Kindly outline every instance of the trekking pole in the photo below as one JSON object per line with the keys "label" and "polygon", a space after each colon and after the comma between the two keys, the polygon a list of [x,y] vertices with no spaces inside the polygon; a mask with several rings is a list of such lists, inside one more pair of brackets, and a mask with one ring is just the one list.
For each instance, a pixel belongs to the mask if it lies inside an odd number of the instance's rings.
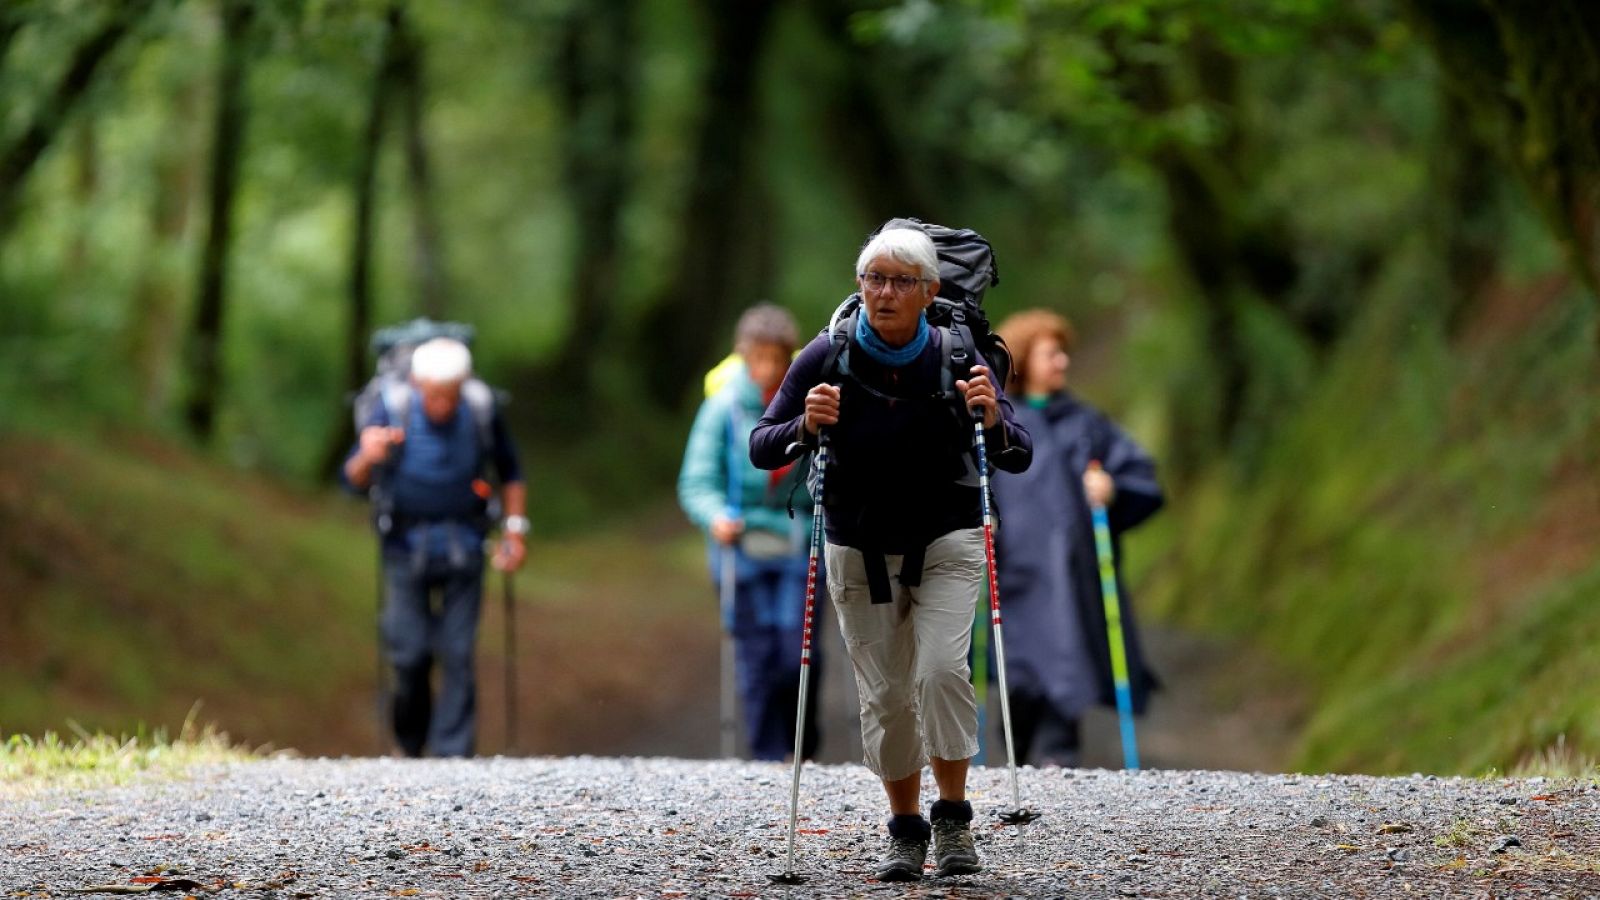
{"label": "trekking pole", "polygon": [[[1121,623],[1120,598],[1115,572],[1113,551],[1106,509],[1102,504],[1091,503],[1091,508],[1104,611],[1124,758],[1125,769],[1138,770],[1139,766],[1125,638]],[[1091,471],[1101,471],[1101,464],[1097,461],[1090,461]]]}
{"label": "trekking pole", "polygon": [[[719,590],[720,628],[722,633],[720,644],[720,715],[721,755],[729,759],[738,757],[736,674],[736,652],[731,629],[734,623],[737,583],[737,554],[733,543],[720,547],[721,565]],[[725,506],[730,519],[740,518],[741,482],[741,456],[738,451],[736,411],[728,419],[728,479]]]}
{"label": "trekking pole", "polygon": [[377,566],[377,602],[374,652],[375,668],[374,691],[374,715],[380,755],[390,752],[391,744],[388,736],[390,727],[388,714],[389,681],[384,649],[383,616],[385,601],[386,578],[383,550],[383,539],[380,534],[378,543]]}
{"label": "trekking pole", "polygon": [[1012,798],[1012,808],[999,814],[1000,820],[1008,824],[1021,825],[1039,819],[1040,813],[1021,807],[1006,675],[1006,667],[1003,634],[993,543],[993,520],[986,446],[982,416],[977,415],[974,422],[974,440],[977,453],[983,518],[985,556],[999,692]]}
{"label": "trekking pole", "polygon": [[801,884],[805,879],[794,869],[799,787],[809,683],[812,634],[819,554],[823,538],[823,500],[829,450],[827,432],[819,430],[819,447],[816,458],[817,476],[817,490],[814,498],[812,532],[809,550],[805,595],[798,703],[797,707],[786,868],[782,873],[769,873],[768,879],[776,883],[790,885]]}
{"label": "trekking pole", "polygon": [[516,693],[517,673],[515,650],[515,618],[514,573],[508,569],[503,574],[504,644],[506,750],[512,752],[516,751],[518,730],[516,717],[517,701]]}
{"label": "trekking pole", "polygon": [[720,715],[721,753],[724,758],[734,758],[738,755],[737,742],[735,667],[736,661],[733,639],[729,631],[736,587],[736,561],[733,547],[725,545],[721,549],[720,608],[722,620],[719,624],[721,632],[721,656]]}

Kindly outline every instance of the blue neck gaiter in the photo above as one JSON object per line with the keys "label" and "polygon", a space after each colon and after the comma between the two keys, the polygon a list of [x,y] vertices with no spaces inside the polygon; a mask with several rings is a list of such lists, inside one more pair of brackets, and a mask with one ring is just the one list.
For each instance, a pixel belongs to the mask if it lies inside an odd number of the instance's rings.
{"label": "blue neck gaiter", "polygon": [[903,367],[915,360],[924,350],[928,342],[930,329],[925,313],[920,315],[916,334],[911,341],[899,348],[890,347],[870,325],[864,308],[858,313],[855,337],[857,344],[876,362],[889,367]]}

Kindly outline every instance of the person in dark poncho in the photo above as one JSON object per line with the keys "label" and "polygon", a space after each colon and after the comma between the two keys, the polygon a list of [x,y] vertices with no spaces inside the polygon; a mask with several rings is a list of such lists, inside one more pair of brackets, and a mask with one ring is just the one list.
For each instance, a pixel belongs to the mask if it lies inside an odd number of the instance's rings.
{"label": "person in dark poncho", "polygon": [[[1066,389],[1074,332],[1065,318],[1046,310],[1033,310],[1010,316],[997,329],[1015,358],[1008,391],[1022,399],[1015,416],[1033,437],[1034,463],[1024,474],[999,474],[992,484],[1002,524],[997,533],[997,564],[1006,625],[1009,699],[1019,762],[1065,766],[1080,764],[1079,718],[1095,704],[1116,705],[1090,503],[1092,499],[1106,508],[1114,546],[1120,547],[1120,536],[1158,511],[1164,501],[1152,458],[1107,417]],[[1144,657],[1121,574],[1119,551],[1117,577],[1135,713],[1142,713],[1157,682]]]}
{"label": "person in dark poncho", "polygon": [[[851,342],[851,375],[831,385],[825,372],[832,339],[825,333],[803,349],[750,437],[751,459],[760,468],[777,469],[816,447],[825,428],[831,446],[824,493],[828,590],[857,677],[865,763],[883,782],[889,805],[889,850],[875,877],[889,882],[921,879],[931,837],[939,875],[975,873],[982,867],[971,832],[972,807],[965,797],[969,759],[977,753],[977,708],[967,660],[975,607],[986,586],[982,514],[969,414],[981,415],[993,467],[1020,472],[1031,460],[1029,439],[982,360],[955,383],[960,401],[935,400],[945,370],[941,330],[930,327],[925,314],[940,286],[935,247],[921,230],[889,228],[872,238],[857,257],[855,273],[863,298]],[[920,814],[923,767],[931,766],[939,794],[926,819]]]}

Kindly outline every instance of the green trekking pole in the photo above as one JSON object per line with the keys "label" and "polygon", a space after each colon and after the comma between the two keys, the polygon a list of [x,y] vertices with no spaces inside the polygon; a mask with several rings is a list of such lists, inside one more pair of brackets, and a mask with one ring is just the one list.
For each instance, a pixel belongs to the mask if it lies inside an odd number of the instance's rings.
{"label": "green trekking pole", "polygon": [[[1098,561],[1104,611],[1124,757],[1125,768],[1136,771],[1139,767],[1125,639],[1121,623],[1120,598],[1116,578],[1112,543],[1106,510],[1102,504],[1091,503],[1091,508]],[[1099,461],[1091,461],[1090,469],[1095,472],[1101,469]]]}

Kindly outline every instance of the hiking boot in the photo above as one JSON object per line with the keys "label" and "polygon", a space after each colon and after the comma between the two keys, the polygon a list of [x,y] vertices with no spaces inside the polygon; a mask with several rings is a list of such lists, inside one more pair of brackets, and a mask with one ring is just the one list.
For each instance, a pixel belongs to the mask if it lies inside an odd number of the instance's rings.
{"label": "hiking boot", "polygon": [[921,879],[928,848],[928,840],[891,836],[888,852],[875,873],[875,877],[881,882],[901,882],[916,881]]}
{"label": "hiking boot", "polygon": [[982,866],[974,842],[970,826],[972,815],[970,803],[939,800],[932,811],[932,830],[936,874],[940,876],[966,875],[981,872]]}

